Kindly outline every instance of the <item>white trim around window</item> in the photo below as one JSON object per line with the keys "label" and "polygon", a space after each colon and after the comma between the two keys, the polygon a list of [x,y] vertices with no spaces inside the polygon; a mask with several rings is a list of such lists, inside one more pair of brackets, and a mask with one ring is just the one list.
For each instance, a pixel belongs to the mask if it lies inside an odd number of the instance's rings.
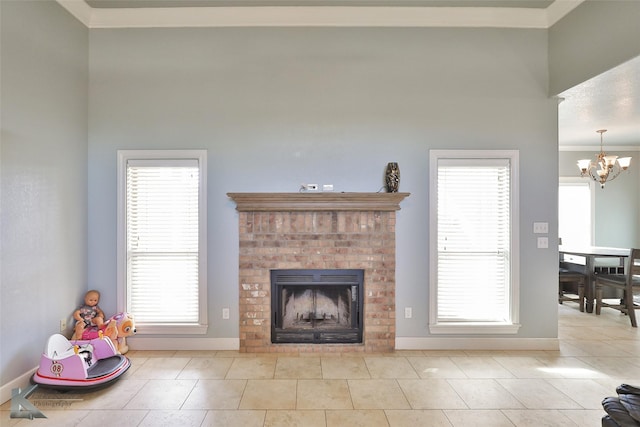
{"label": "white trim around window", "polygon": [[207,330],[207,203],[206,198],[207,150],[117,150],[117,311],[127,311],[134,315],[139,334],[205,334]]}
{"label": "white trim around window", "polygon": [[519,330],[519,181],[518,174],[519,152],[515,150],[430,150],[430,238],[429,329],[432,334],[514,334]]}

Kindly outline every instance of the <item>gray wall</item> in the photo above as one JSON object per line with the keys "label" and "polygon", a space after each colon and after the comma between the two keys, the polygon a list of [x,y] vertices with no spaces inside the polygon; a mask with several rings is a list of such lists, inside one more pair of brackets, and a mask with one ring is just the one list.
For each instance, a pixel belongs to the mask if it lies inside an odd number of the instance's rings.
{"label": "gray wall", "polygon": [[[628,248],[640,247],[640,193],[638,189],[640,185],[640,151],[631,151],[607,150],[611,154],[615,154],[621,157],[628,156],[633,157],[630,169],[619,176],[613,181],[607,183],[602,190],[599,184],[595,182],[594,219],[595,228],[594,233],[594,245],[599,246]],[[579,177],[579,170],[576,164],[578,159],[594,159],[598,152],[592,151],[559,151],[559,177]]]}
{"label": "gray wall", "polygon": [[[544,30],[461,29],[361,29],[324,28],[246,29],[126,29],[90,31],[89,217],[89,276],[91,285],[103,291],[105,312],[115,312],[116,266],[116,149],[205,148],[209,154],[209,298],[211,327],[208,337],[238,337],[238,281],[237,216],[234,205],[226,196],[226,192],[297,191],[301,182],[332,183],[337,191],[376,191],[381,188],[384,169],[388,161],[397,161],[401,169],[401,191],[410,192],[397,217],[397,307],[413,306],[413,319],[397,318],[398,337],[423,337],[428,335],[428,149],[519,149],[521,157],[521,301],[521,337],[556,337],[557,251],[536,249],[533,221],[549,221],[551,237],[557,233],[557,102],[547,97],[547,36]],[[221,321],[221,307],[231,307],[232,320]]]}
{"label": "gray wall", "polygon": [[640,1],[589,0],[582,3],[568,15],[549,29],[550,95],[555,95],[640,55]]}
{"label": "gray wall", "polygon": [[87,170],[88,30],[54,2],[1,1],[1,94],[2,130],[0,150],[1,187],[0,330],[0,384],[4,385],[36,366],[47,337],[59,331],[59,321],[65,317],[71,324],[71,315],[87,285]]}

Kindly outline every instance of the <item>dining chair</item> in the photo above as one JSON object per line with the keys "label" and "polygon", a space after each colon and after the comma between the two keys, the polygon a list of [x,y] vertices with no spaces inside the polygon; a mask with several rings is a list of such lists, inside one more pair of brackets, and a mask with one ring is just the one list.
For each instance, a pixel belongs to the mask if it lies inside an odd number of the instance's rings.
{"label": "dining chair", "polygon": [[[586,276],[580,272],[576,272],[563,268],[559,268],[559,288],[558,301],[560,305],[565,301],[571,301],[578,302],[580,311],[584,313],[585,290]],[[568,296],[565,292],[564,287],[568,283],[577,283],[577,298]]]}
{"label": "dining chair", "polygon": [[[600,274],[596,276],[595,285],[596,307],[596,315],[601,315],[601,307],[608,307],[617,309],[629,316],[632,326],[637,327],[636,317],[635,316],[634,291],[640,291],[640,249],[631,249],[626,274],[614,275],[616,274]],[[618,304],[603,302],[604,287],[617,289],[623,291],[623,295]]]}

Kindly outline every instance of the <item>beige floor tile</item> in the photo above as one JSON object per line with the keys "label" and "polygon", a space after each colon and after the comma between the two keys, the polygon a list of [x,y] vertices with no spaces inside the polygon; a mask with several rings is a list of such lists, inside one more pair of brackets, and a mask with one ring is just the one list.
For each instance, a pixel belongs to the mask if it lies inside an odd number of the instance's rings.
{"label": "beige floor tile", "polygon": [[496,381],[501,385],[528,409],[583,409],[580,405],[545,380],[541,379],[497,379]]}
{"label": "beige floor tile", "polygon": [[629,378],[631,377],[619,378],[621,377],[615,378],[606,377],[604,378],[594,379],[594,383],[595,382],[604,387],[607,391],[606,396],[615,395],[616,386],[617,387],[621,384],[629,384],[633,385],[640,386],[640,378]]}
{"label": "beige floor tile", "polygon": [[385,414],[389,423],[389,427],[415,427],[419,426],[440,427],[451,427],[452,425],[445,414],[442,410],[385,410]]}
{"label": "beige floor tile", "polygon": [[561,340],[559,344],[561,356],[571,356],[575,357],[580,356],[587,356],[590,354],[575,344],[579,344],[579,340]]}
{"label": "beige floor tile", "polygon": [[190,360],[190,358],[158,357],[149,358],[128,378],[135,379],[176,379],[186,365]]}
{"label": "beige floor tile", "polygon": [[183,427],[199,427],[202,423],[206,415],[206,411],[202,410],[181,410],[165,411],[160,410],[156,411],[149,411],[148,415],[145,417],[139,425],[139,427],[174,427],[178,426]]}
{"label": "beige floor tile", "polygon": [[454,364],[463,371],[468,378],[512,378],[515,376],[499,364],[496,360],[489,356],[477,356],[457,357],[450,357]]}
{"label": "beige floor tile", "polygon": [[513,422],[516,427],[579,427],[561,411],[557,410],[519,410],[507,409],[502,412]]}
{"label": "beige floor tile", "polygon": [[563,378],[590,378],[594,379],[603,378],[609,378],[609,377],[592,366],[576,357],[566,357],[556,357],[538,358],[542,365],[543,366],[536,368],[538,369],[551,372],[559,375]]}
{"label": "beige floor tile", "polygon": [[387,357],[402,357],[419,356],[423,356],[424,354],[424,350],[396,350],[391,353],[386,353],[380,354],[380,356]]}
{"label": "beige floor tile", "polygon": [[547,382],[579,404],[583,409],[602,409],[601,400],[610,394],[615,394],[615,387],[609,388],[605,387],[594,380],[588,379],[548,379]]}
{"label": "beige floor tile", "polygon": [[90,393],[72,393],[74,392],[60,394],[58,398],[78,400],[70,405],[72,409],[123,409],[135,395],[139,393],[149,380],[142,380],[128,379],[118,381],[114,383],[109,387]]}
{"label": "beige floor tile", "polygon": [[348,411],[340,410],[328,410],[326,413],[327,427],[342,427],[346,426],[353,427],[390,427],[385,414],[382,410],[367,410],[369,411],[353,410]]}
{"label": "beige floor tile", "polygon": [[610,377],[625,378],[636,378],[640,377],[640,366],[638,366],[639,361],[637,357],[592,357],[586,356],[584,357],[580,357],[580,360],[591,366],[594,369]]}
{"label": "beige floor tile", "polygon": [[610,339],[605,342],[613,348],[617,349],[619,354],[624,354],[623,352],[631,353],[631,355],[636,355],[640,353],[640,338],[636,339],[616,339],[614,340]]}
{"label": "beige floor tile", "polygon": [[218,352],[217,350],[179,350],[175,352],[174,357],[202,358],[212,358],[217,356]]}
{"label": "beige floor tile", "polygon": [[451,423],[452,426],[457,427],[513,427],[513,423],[499,410],[445,410],[444,412]]}
{"label": "beige floor tile", "polygon": [[412,366],[405,357],[367,357],[364,357],[364,359],[366,366],[370,374],[371,378],[410,378],[418,378],[418,375]]}
{"label": "beige floor tile", "polygon": [[320,357],[288,357],[278,357],[274,377],[278,379],[322,379],[322,370],[320,361]]}
{"label": "beige floor tile", "polygon": [[234,359],[228,358],[202,358],[192,358],[177,376],[178,379],[224,379]]}
{"label": "beige floor tile", "polygon": [[516,408],[524,408],[524,406],[510,393],[494,379],[452,379],[447,381],[470,409],[493,409]]}
{"label": "beige floor tile", "polygon": [[565,410],[559,411],[564,415],[571,420],[578,426],[583,427],[601,427],[601,419],[605,414],[604,410],[600,409],[601,410]]}
{"label": "beige floor tile", "polygon": [[107,426],[130,427],[138,426],[147,414],[149,412],[145,410],[91,410],[85,418],[84,417],[79,425],[84,426]]}
{"label": "beige floor tile", "polygon": [[467,378],[464,372],[452,361],[450,357],[444,356],[426,356],[424,357],[409,357],[408,360],[420,378]]}
{"label": "beige floor tile", "polygon": [[544,368],[546,368],[545,364],[538,358],[534,357],[507,357],[498,356],[493,359],[495,360],[517,378],[562,378],[562,374],[560,372]]}
{"label": "beige floor tile", "polygon": [[[131,350],[125,354],[130,359],[134,359],[139,357],[150,358],[165,358],[172,357],[176,355],[177,351],[173,350],[147,350],[143,351]],[[132,345],[131,340],[128,340],[128,345],[130,346]]]}
{"label": "beige floor tile", "polygon": [[291,410],[296,408],[296,391],[297,381],[288,379],[270,379],[268,380],[248,380],[246,387],[238,409],[252,410],[259,409],[287,409]]}
{"label": "beige floor tile", "polygon": [[238,358],[234,359],[232,364],[227,373],[226,379],[272,379],[274,375],[277,359],[272,357],[256,357],[252,358]]}
{"label": "beige floor tile", "polygon": [[342,357],[336,358],[335,357],[321,357],[322,374],[324,379],[356,379],[371,378],[370,374],[362,357]]}
{"label": "beige floor tile", "polygon": [[239,405],[246,387],[247,380],[199,380],[184,403],[181,409],[188,409],[192,410],[197,409],[237,409]]}
{"label": "beige floor tile", "polygon": [[15,426],[24,427],[28,426],[35,427],[70,427],[83,425],[83,420],[94,411],[80,410],[70,410],[52,409],[45,407],[37,407],[47,418],[26,419],[18,418],[10,418],[9,411],[2,411],[2,418],[0,421],[0,426],[5,427],[11,427]]}
{"label": "beige floor tile", "polygon": [[149,409],[172,410],[179,409],[183,404],[193,389],[196,383],[196,380],[149,380],[144,386],[129,402],[124,409]]}
{"label": "beige floor tile", "polygon": [[432,357],[451,357],[456,356],[463,357],[468,356],[464,350],[422,350],[422,355]]}
{"label": "beige floor tile", "polygon": [[346,380],[298,380],[296,409],[306,410],[313,409],[319,410],[322,409],[353,409],[353,406],[348,385]]}
{"label": "beige floor tile", "polygon": [[622,350],[611,345],[609,341],[597,340],[591,339],[574,340],[572,344],[585,352],[587,356],[616,357],[633,357],[633,353],[630,349]]}
{"label": "beige floor tile", "polygon": [[390,379],[367,379],[363,380],[347,380],[353,404],[355,409],[410,409],[410,406],[396,380]]}
{"label": "beige floor tile", "polygon": [[640,385],[640,331],[630,326],[627,318],[612,310],[604,310],[601,316],[580,312],[569,304],[559,306],[560,349],[547,351],[473,351],[401,350],[388,353],[332,353],[254,354],[235,351],[129,351],[132,367],[120,380],[101,390],[63,393],[39,388],[28,398],[50,418],[37,420],[10,419],[10,401],[0,405],[0,423],[2,427],[24,426],[131,425],[150,426],[197,425],[221,427],[284,427],[387,426],[396,427],[575,426],[596,427],[605,413],[601,405],[603,397],[615,395],[615,388],[622,383]]}
{"label": "beige floor tile", "polygon": [[266,411],[264,410],[212,410],[214,411],[208,411],[201,427],[263,427],[265,419]]}
{"label": "beige floor tile", "polygon": [[295,411],[279,410],[267,410],[264,427],[326,427],[326,422],[325,411],[319,410],[299,410]]}
{"label": "beige floor tile", "polygon": [[447,381],[442,379],[420,379],[418,380],[404,379],[397,380],[407,399],[413,409],[468,409],[467,405],[463,401]]}

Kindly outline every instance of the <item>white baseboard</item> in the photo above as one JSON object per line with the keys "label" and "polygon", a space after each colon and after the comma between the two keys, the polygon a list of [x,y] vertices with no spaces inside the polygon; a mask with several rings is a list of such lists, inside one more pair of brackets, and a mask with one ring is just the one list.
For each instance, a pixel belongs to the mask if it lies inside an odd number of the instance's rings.
{"label": "white baseboard", "polygon": [[446,338],[404,337],[396,337],[395,345],[397,350],[515,350],[559,350],[559,339],[555,338],[462,338],[450,337]]}
{"label": "white baseboard", "polygon": [[10,400],[12,396],[12,390],[16,388],[24,389],[30,386],[30,377],[34,374],[38,367],[37,366],[15,379],[0,387],[0,402],[2,403],[6,402]]}
{"label": "white baseboard", "polygon": [[239,350],[239,338],[170,338],[142,337],[136,336],[127,338],[127,344],[130,350]]}

